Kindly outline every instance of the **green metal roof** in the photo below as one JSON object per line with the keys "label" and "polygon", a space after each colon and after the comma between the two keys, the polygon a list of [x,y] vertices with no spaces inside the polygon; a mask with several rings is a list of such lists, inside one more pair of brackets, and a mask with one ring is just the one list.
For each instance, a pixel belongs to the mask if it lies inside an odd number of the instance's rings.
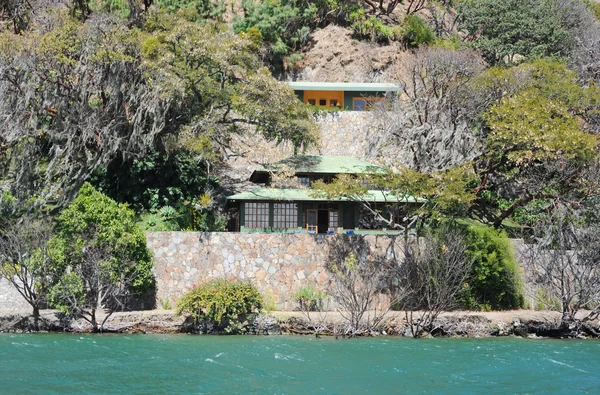
{"label": "green metal roof", "polygon": [[302,81],[300,82],[289,82],[288,84],[295,90],[304,91],[309,90],[332,91],[350,91],[373,92],[393,92],[402,91],[402,89],[399,85],[388,83],[355,83],[349,82],[345,83],[317,82]]}
{"label": "green metal roof", "polygon": [[298,173],[347,174],[373,174],[377,173],[384,174],[387,172],[384,168],[350,156],[324,156],[296,155],[278,162],[268,167],[261,167],[255,170],[255,172],[261,172],[276,171],[280,166],[285,165],[289,166],[294,169]]}
{"label": "green metal roof", "polygon": [[[328,201],[333,202],[352,201],[352,199],[341,197],[333,199],[329,199],[324,196],[320,197],[315,195],[315,191],[310,189],[288,189],[266,188],[259,188],[248,192],[244,192],[228,197],[227,200],[231,202],[240,201]],[[410,196],[399,197],[385,191],[375,190],[371,190],[359,200],[377,203],[422,203],[427,200]]]}

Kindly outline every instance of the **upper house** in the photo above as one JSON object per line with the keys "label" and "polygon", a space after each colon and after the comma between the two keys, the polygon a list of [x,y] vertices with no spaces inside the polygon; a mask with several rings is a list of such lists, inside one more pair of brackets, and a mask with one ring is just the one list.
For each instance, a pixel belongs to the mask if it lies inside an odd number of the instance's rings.
{"label": "upper house", "polygon": [[[387,206],[401,204],[420,204],[423,200],[410,197],[401,198],[380,190],[369,190],[366,195],[354,200],[343,197],[328,199],[310,189],[311,183],[318,180],[330,183],[338,174],[349,174],[353,175],[385,173],[385,169],[356,158],[345,156],[316,156],[301,155],[288,158],[269,167],[262,167],[255,170],[249,180],[259,185],[255,189],[228,197],[228,205],[238,207],[236,230],[242,232],[320,233],[327,234],[343,233],[350,234],[365,234],[398,233],[387,229],[373,221],[361,208],[363,201],[380,210],[385,210]],[[296,187],[274,187],[271,182],[273,173],[284,168],[296,178]]]}
{"label": "upper house", "polygon": [[322,108],[352,111],[366,111],[374,105],[386,99],[386,95],[392,92],[398,92],[403,91],[401,87],[397,85],[389,83],[342,83],[316,82],[303,82],[290,82],[289,85],[293,88],[300,100],[307,104]]}

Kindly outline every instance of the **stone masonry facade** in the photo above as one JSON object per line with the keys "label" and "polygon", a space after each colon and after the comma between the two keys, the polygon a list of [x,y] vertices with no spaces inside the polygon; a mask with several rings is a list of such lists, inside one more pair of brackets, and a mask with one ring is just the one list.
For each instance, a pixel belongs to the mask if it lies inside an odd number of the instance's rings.
{"label": "stone masonry facade", "polygon": [[396,254],[402,239],[388,236],[365,236],[286,234],[234,233],[158,232],[147,233],[148,245],[154,255],[154,270],[157,288],[157,307],[168,304],[174,306],[179,297],[194,287],[208,280],[221,277],[252,281],[264,295],[271,295],[277,308],[283,310],[293,310],[296,306],[292,296],[304,285],[312,284],[320,288],[327,288],[331,279],[325,266],[330,258],[330,247],[335,238],[348,242],[355,242],[357,237],[364,237],[372,254]]}
{"label": "stone masonry facade", "polygon": [[375,131],[376,126],[373,120],[374,113],[368,112],[340,111],[321,116],[317,121],[320,126],[322,131],[319,152],[322,155],[338,155],[351,156],[367,160],[373,159],[374,154],[367,137]]}

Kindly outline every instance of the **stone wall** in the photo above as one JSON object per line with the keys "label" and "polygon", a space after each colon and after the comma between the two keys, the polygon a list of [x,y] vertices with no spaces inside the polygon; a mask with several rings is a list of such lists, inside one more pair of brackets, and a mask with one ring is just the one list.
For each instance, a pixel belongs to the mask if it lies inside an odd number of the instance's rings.
{"label": "stone wall", "polygon": [[[357,242],[359,236],[335,235],[277,234],[167,232],[147,233],[148,244],[154,255],[154,271],[157,283],[157,306],[161,307],[169,303],[172,307],[180,296],[195,286],[209,279],[221,277],[248,279],[255,283],[263,294],[272,295],[278,309],[289,310],[294,309],[293,294],[304,285],[313,284],[323,287],[329,284],[330,278],[324,266],[329,259],[331,241],[338,240],[353,243]],[[391,236],[365,236],[364,240],[368,243],[371,253],[396,254],[401,246],[401,239]]]}
{"label": "stone wall", "polygon": [[31,309],[30,305],[27,303],[10,282],[3,278],[0,278],[0,310],[18,310]]}
{"label": "stone wall", "polygon": [[[161,232],[147,232],[148,245],[154,256],[154,272],[156,280],[156,307],[164,308],[167,304],[174,308],[177,300],[187,291],[208,280],[219,277],[248,279],[255,283],[263,294],[271,295],[278,309],[283,310],[292,310],[296,307],[293,296],[296,291],[307,284],[313,284],[319,287],[327,287],[331,279],[324,265],[331,260],[331,246],[335,243],[357,243],[363,240],[368,246],[370,254],[377,254],[400,258],[402,253],[403,237],[378,235],[360,236],[337,235],[234,233]],[[31,309],[12,286],[5,279],[0,279],[0,310],[12,310]],[[521,253],[524,247],[522,241],[514,240],[512,245],[515,249],[518,261],[522,261]],[[146,308],[152,303],[144,303],[131,308]],[[520,262],[523,271],[525,266]]]}
{"label": "stone wall", "polygon": [[371,159],[373,147],[370,147],[367,137],[374,129],[373,117],[374,113],[368,112],[341,111],[323,115],[317,120],[322,130],[321,137],[321,143],[319,149],[320,155],[346,155],[364,159]]}

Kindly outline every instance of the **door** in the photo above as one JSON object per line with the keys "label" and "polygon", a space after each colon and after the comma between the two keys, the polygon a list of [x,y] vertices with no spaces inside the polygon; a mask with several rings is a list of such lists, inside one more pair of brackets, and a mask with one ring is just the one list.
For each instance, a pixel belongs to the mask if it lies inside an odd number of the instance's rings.
{"label": "door", "polygon": [[318,223],[317,219],[318,215],[317,216],[318,211],[314,209],[308,209],[306,212],[306,217],[307,231],[311,232],[311,231],[316,233],[318,230]]}
{"label": "door", "polygon": [[327,232],[329,227],[329,211],[327,210],[318,210],[318,233],[323,233],[323,234]]}
{"label": "door", "polygon": [[328,230],[332,231],[337,232],[339,225],[339,211],[337,210],[329,210],[329,219]]}

